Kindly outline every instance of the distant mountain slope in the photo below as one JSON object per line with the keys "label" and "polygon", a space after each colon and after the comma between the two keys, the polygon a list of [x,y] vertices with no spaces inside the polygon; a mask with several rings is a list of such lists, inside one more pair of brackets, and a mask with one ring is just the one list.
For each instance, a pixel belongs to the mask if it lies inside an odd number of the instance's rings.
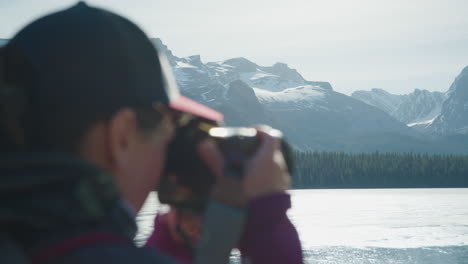
{"label": "distant mountain slope", "polygon": [[[366,103],[349,96],[336,92],[328,82],[318,82],[305,80],[299,72],[283,63],[277,63],[272,66],[261,66],[244,58],[236,58],[218,62],[204,63],[199,55],[181,58],[174,55],[171,50],[158,39],[152,39],[153,43],[166,55],[175,74],[176,80],[183,94],[222,112],[225,116],[226,124],[232,126],[243,126],[255,124],[267,124],[281,129],[291,143],[299,149],[312,150],[363,152],[383,151],[400,152],[467,153],[468,136],[461,135],[438,139],[433,139],[421,134],[390,116],[389,111],[396,115],[400,109],[403,113],[416,113],[409,117],[413,120],[433,115],[418,108],[407,110],[403,107],[405,100],[415,102],[423,106],[427,104],[426,96],[432,98],[434,94],[418,90],[407,96],[392,95],[382,90],[373,89],[373,94],[362,93],[368,98]],[[456,123],[456,131],[464,131],[464,116],[455,115],[467,107],[460,98],[466,98],[466,89],[458,89],[466,86],[466,74],[458,78],[451,89],[450,95],[451,101],[441,109],[444,117],[436,122],[445,132]]]}
{"label": "distant mountain slope", "polygon": [[370,91],[355,91],[351,96],[377,108],[379,108],[392,116],[396,119],[410,126],[429,124],[440,114],[443,103],[447,97],[446,93],[436,92],[432,92],[425,90],[415,89],[413,93],[402,95],[397,95],[389,93],[382,89],[373,89]]}
{"label": "distant mountain slope", "polygon": [[245,58],[235,58],[217,62],[204,63],[199,55],[182,58],[175,56],[173,52],[158,39],[153,39],[154,43],[165,53],[173,67],[177,82],[183,94],[221,111],[225,116],[227,125],[248,125],[264,123],[280,128],[294,145],[300,149],[344,151],[432,151],[432,145],[421,139],[417,139],[420,135],[383,111],[349,96],[334,91],[329,83],[309,81],[303,78],[299,72],[283,63],[277,63],[272,66],[261,66]]}
{"label": "distant mountain slope", "polygon": [[433,120],[441,113],[442,104],[447,99],[446,93],[438,92],[431,92],[427,90],[423,90],[415,89],[413,93],[408,94],[398,108],[392,115],[397,117],[397,119],[411,126],[421,122],[425,122]]}
{"label": "distant mountain slope", "polygon": [[371,105],[384,111],[389,114],[391,114],[396,111],[403,100],[403,96],[399,95],[392,94],[388,92],[383,89],[378,88],[374,88],[369,91],[357,91],[353,92],[351,96],[367,104]]}
{"label": "distant mountain slope", "polygon": [[432,132],[436,134],[443,135],[463,134],[468,135],[468,67],[467,65],[457,77],[451,86],[448,92],[448,96],[443,105],[440,114],[428,128]]}

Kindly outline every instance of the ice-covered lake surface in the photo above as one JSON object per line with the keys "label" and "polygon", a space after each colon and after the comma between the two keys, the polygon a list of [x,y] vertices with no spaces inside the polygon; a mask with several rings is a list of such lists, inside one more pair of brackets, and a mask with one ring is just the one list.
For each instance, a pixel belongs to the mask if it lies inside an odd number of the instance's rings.
{"label": "ice-covered lake surface", "polygon": [[[363,264],[372,263],[405,264],[409,263],[422,264],[468,264],[468,189],[349,189],[345,190],[297,190],[291,191],[293,207],[287,214],[298,229],[303,246],[305,263],[334,264]],[[157,205],[156,196],[152,193],[138,218],[140,232],[137,241],[143,241],[152,230],[152,220],[156,211],[168,209]],[[234,255],[232,263],[238,262]]]}

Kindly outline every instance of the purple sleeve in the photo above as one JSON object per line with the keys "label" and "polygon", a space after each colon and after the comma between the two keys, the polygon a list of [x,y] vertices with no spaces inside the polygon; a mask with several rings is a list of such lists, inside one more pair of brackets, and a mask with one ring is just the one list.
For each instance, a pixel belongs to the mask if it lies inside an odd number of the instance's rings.
{"label": "purple sleeve", "polygon": [[192,255],[182,243],[175,241],[170,235],[168,227],[163,223],[162,219],[162,215],[157,215],[155,219],[154,230],[152,234],[147,241],[144,247],[153,249],[159,251],[176,259],[181,263],[186,264],[192,263]]}
{"label": "purple sleeve", "polygon": [[249,214],[246,226],[239,247],[243,258],[249,259],[254,264],[269,264],[282,263],[295,264],[303,263],[302,256],[302,250],[297,231],[286,215],[286,211],[291,207],[291,203],[289,194],[283,193],[277,193],[254,199],[249,205]]}

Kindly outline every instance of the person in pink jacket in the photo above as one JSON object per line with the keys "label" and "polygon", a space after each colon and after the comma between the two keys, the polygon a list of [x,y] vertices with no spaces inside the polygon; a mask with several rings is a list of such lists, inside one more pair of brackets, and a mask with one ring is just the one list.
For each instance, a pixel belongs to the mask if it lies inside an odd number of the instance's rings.
{"label": "person in pink jacket", "polygon": [[[302,263],[302,253],[301,246],[297,231],[286,215],[287,210],[291,207],[290,195],[285,192],[288,185],[278,183],[279,188],[267,191],[247,200],[243,206],[234,206],[239,203],[235,201],[245,193],[245,186],[233,179],[223,177],[218,179],[231,181],[230,188],[224,192],[232,192],[232,196],[224,194],[224,197],[233,197],[232,201],[225,203],[230,205],[233,212],[246,215],[246,220],[238,244],[238,248],[241,253],[242,260],[247,260],[255,264],[292,263],[290,264]],[[168,213],[159,215],[155,218],[154,231],[145,244],[145,248],[153,248],[176,258],[182,263],[192,263],[193,259],[192,249],[197,247],[197,242],[201,234],[201,228],[203,221],[201,213],[171,207]],[[205,157],[205,161],[213,163],[212,168],[217,166],[213,164],[222,164],[222,162],[214,157]],[[213,222],[222,229],[225,223],[219,222]],[[215,229],[211,224],[210,228]]]}
{"label": "person in pink jacket", "polygon": [[[298,234],[286,215],[286,211],[291,207],[290,196],[286,193],[276,193],[262,197],[250,202],[248,212],[248,219],[241,239],[239,243],[239,249],[243,259],[250,259],[251,263],[258,264],[293,263],[302,263],[302,252]],[[147,241],[145,247],[155,249],[174,257],[182,263],[187,264],[192,263],[192,252],[177,230],[176,225],[177,218],[180,222],[180,227],[193,244],[194,247],[200,232],[201,218],[195,215],[190,216],[182,214],[175,209],[171,209],[168,213],[159,215],[155,218],[154,231]]]}

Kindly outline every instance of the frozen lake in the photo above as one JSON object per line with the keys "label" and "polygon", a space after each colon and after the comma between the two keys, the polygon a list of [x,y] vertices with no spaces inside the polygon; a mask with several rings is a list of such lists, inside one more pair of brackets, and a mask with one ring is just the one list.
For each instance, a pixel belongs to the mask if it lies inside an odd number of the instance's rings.
{"label": "frozen lake", "polygon": [[[413,263],[422,264],[468,264],[468,189],[349,189],[345,190],[291,190],[293,208],[287,213],[298,229],[304,250],[305,263],[334,264],[364,264],[368,263],[399,264]],[[152,194],[138,218],[140,230],[137,240],[143,241],[152,229],[152,220],[156,211],[167,209],[157,205],[155,194]]]}

